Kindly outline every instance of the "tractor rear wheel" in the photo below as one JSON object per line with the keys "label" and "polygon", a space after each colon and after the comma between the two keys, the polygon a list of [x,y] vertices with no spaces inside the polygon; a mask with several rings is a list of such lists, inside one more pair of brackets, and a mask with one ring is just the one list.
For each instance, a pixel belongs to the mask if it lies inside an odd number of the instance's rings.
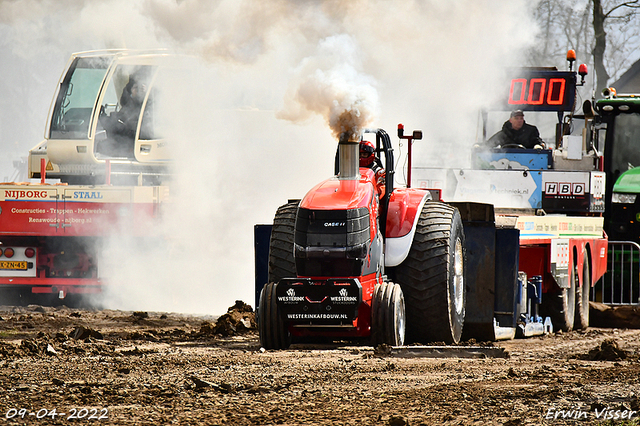
{"label": "tractor rear wheel", "polygon": [[386,282],[375,287],[372,303],[372,343],[374,347],[380,344],[385,344],[393,346],[400,346],[404,344],[405,328],[405,303],[401,287],[397,284]]}
{"label": "tractor rear wheel", "polygon": [[296,277],[296,272],[294,256],[294,238],[296,214],[299,201],[290,202],[278,208],[275,216],[271,233],[269,251],[268,274],[268,281],[276,283],[285,278]]}
{"label": "tractor rear wheel", "polygon": [[276,283],[268,283],[263,288],[261,292],[259,304],[259,313],[260,317],[258,322],[260,345],[266,349],[285,349],[289,347],[291,343],[291,339],[288,329],[281,316],[276,301]]}
{"label": "tractor rear wheel", "polygon": [[[589,257],[585,249],[583,256],[583,269],[582,274],[583,278],[581,287],[576,287],[575,302],[576,302],[574,323],[573,330],[583,330],[589,328],[589,299],[591,287],[591,277],[590,272]],[[574,280],[575,283],[578,280]]]}
{"label": "tractor rear wheel", "polygon": [[466,264],[464,231],[460,213],[456,208],[440,202],[426,202],[420,214],[411,248],[406,259],[396,269],[396,279],[402,288],[406,302],[407,330],[407,342],[433,342],[458,343],[461,337],[465,313],[466,294],[465,275]]}

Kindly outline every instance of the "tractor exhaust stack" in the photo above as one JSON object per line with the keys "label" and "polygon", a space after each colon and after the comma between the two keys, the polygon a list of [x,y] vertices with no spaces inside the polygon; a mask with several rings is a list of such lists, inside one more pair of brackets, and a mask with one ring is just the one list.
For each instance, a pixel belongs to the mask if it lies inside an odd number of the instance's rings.
{"label": "tractor exhaust stack", "polygon": [[339,161],[339,169],[338,178],[341,180],[357,180],[360,178],[359,171],[359,147],[360,139],[357,133],[353,132],[343,132],[339,138]]}

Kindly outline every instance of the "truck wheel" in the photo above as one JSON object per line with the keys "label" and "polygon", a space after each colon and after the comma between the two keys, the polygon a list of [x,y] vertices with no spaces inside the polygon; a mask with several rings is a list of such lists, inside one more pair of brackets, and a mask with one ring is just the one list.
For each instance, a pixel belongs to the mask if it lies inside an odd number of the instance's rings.
{"label": "truck wheel", "polygon": [[543,297],[543,311],[551,318],[554,330],[571,331],[573,327],[576,308],[576,295],[578,283],[577,273],[572,269],[569,280],[570,288],[563,288],[557,293],[548,295],[548,297]]}
{"label": "truck wheel", "polygon": [[291,341],[289,332],[280,315],[276,300],[276,283],[268,283],[263,288],[261,292],[259,304],[259,311],[260,318],[258,322],[260,345],[266,349],[287,349],[290,345]]}
{"label": "truck wheel", "polygon": [[465,278],[465,239],[462,221],[459,212],[456,208],[440,202],[426,202],[419,217],[411,248],[406,259],[396,269],[396,279],[401,286],[405,297],[407,322],[407,341],[424,343],[429,342],[442,341],[448,344],[460,342],[465,314],[466,293]]}
{"label": "truck wheel", "polygon": [[375,287],[372,303],[372,342],[373,346],[377,346],[382,343],[393,346],[400,346],[404,344],[405,328],[405,303],[401,287],[397,284],[385,282]]}
{"label": "truck wheel", "polygon": [[[585,249],[583,256],[583,279],[582,286],[576,288],[575,300],[576,304],[573,330],[583,330],[589,328],[589,301],[591,286],[591,280],[589,260],[588,254]],[[578,276],[574,267],[574,275]],[[576,283],[577,279],[572,282]]]}
{"label": "truck wheel", "polygon": [[271,234],[269,250],[268,275],[268,281],[276,283],[283,278],[296,277],[296,272],[294,256],[294,236],[296,215],[299,201],[288,203],[278,208],[275,216]]}

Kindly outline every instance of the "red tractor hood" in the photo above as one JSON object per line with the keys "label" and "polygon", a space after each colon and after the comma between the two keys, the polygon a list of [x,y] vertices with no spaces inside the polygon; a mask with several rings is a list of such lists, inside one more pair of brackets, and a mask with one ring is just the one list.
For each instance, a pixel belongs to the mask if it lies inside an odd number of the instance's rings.
{"label": "red tractor hood", "polygon": [[312,210],[341,210],[368,207],[372,198],[374,191],[372,180],[374,175],[372,171],[368,170],[363,173],[361,172],[361,180],[340,180],[335,177],[324,181],[312,188],[305,196],[300,204],[300,207]]}

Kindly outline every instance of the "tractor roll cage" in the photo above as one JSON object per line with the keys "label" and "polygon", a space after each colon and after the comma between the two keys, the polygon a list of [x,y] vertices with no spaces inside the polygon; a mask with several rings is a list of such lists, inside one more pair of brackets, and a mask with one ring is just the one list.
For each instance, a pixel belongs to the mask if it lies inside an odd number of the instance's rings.
{"label": "tractor roll cage", "polygon": [[385,185],[386,187],[385,194],[380,201],[380,224],[379,224],[383,237],[386,235],[386,223],[389,200],[394,188],[394,177],[395,173],[394,166],[394,159],[393,150],[389,135],[383,129],[378,128],[374,129],[365,129],[364,133],[376,133],[376,152],[384,152],[385,162],[384,167],[386,172],[385,179]]}

